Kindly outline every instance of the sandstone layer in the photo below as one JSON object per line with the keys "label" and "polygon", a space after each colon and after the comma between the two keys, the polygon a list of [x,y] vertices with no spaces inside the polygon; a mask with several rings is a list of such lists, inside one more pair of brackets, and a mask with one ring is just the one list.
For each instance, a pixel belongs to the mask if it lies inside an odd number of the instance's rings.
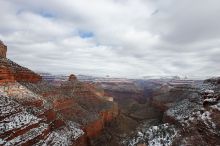
{"label": "sandstone layer", "polygon": [[21,66],[10,60],[5,58],[0,58],[0,83],[9,82],[16,82],[14,81],[23,82],[30,82],[35,83],[41,81],[41,76],[26,68]]}

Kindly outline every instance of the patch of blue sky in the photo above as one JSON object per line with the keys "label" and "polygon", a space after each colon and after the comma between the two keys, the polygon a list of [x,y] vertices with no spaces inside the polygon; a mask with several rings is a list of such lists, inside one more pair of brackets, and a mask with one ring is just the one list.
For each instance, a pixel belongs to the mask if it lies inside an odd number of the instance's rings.
{"label": "patch of blue sky", "polygon": [[54,14],[48,11],[41,10],[39,13],[40,15],[46,18],[54,18],[56,16]]}
{"label": "patch of blue sky", "polygon": [[80,37],[83,38],[90,38],[94,37],[94,36],[93,32],[87,31],[80,31],[78,32]]}
{"label": "patch of blue sky", "polygon": [[[32,13],[35,13],[43,17],[48,18],[54,18],[55,16],[56,15],[48,11],[42,10],[40,10],[36,12],[35,11]],[[24,12],[25,12],[29,11],[25,9],[19,9],[16,13],[16,15],[19,15]]]}

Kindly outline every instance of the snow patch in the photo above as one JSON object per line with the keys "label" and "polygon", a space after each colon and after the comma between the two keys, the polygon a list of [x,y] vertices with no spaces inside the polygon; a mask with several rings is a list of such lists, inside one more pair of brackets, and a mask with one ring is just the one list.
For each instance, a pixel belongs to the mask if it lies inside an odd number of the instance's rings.
{"label": "snow patch", "polygon": [[22,127],[26,125],[26,126],[29,125],[37,123],[41,120],[40,119],[24,111],[24,112],[19,113],[12,116],[8,117],[1,121],[0,122],[0,134],[4,133],[8,131]]}
{"label": "snow patch", "polygon": [[40,135],[44,133],[42,132],[45,131],[48,127],[48,125],[46,124],[40,124],[40,126],[36,128],[31,129],[31,130],[26,133],[15,138],[5,143],[4,142],[4,146],[19,145],[21,145],[27,142],[27,141],[31,140]]}
{"label": "snow patch", "polygon": [[84,134],[83,130],[79,127],[80,125],[74,122],[70,121],[69,121],[65,124],[68,126],[61,128],[63,129],[56,130],[51,133],[45,141],[38,145],[46,146],[51,143],[54,145],[52,146],[68,146],[72,144],[72,140],[76,140]]}
{"label": "snow patch", "polygon": [[216,110],[219,111],[220,111],[220,103],[217,104],[209,107],[211,107],[211,108]]}
{"label": "snow patch", "polygon": [[217,100],[216,98],[206,98],[208,99],[204,99],[204,102],[214,103],[218,101]]}
{"label": "snow patch", "polygon": [[149,146],[158,146],[162,145],[164,146],[168,146],[172,145],[172,143],[174,139],[178,134],[178,130],[173,126],[175,125],[171,125],[167,123],[157,126],[153,126],[148,129],[142,129],[142,131],[138,131],[137,135],[132,139],[127,141],[124,141],[123,143],[129,146],[135,146],[138,144],[145,144]]}
{"label": "snow patch", "polygon": [[214,90],[212,90],[208,89],[204,91],[205,93],[210,94],[214,94]]}

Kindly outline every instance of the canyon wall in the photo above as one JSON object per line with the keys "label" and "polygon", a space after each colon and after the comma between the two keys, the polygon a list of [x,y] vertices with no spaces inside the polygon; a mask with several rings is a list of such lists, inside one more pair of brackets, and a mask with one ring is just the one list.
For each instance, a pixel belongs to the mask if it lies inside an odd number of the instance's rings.
{"label": "canyon wall", "polygon": [[135,133],[132,138],[128,138],[128,140],[125,140],[125,145],[135,146],[138,145],[170,145],[174,146],[185,145],[198,145],[211,146],[220,144],[220,121],[219,123],[220,115],[220,85],[219,78],[214,78],[207,80],[203,83],[197,83],[190,87],[185,86],[180,88],[176,86],[174,86],[168,90],[164,90],[164,87],[161,88],[162,90],[158,92],[158,95],[152,98],[152,105],[158,108],[162,112],[164,113],[163,118],[163,122],[156,125],[152,125],[151,127],[140,126]]}
{"label": "canyon wall", "polygon": [[[96,97],[95,94],[91,93],[89,89],[84,88],[83,84],[76,88],[74,85],[76,83],[67,81],[68,82],[63,88],[55,87],[43,82],[37,83],[22,82],[22,84],[17,82],[5,82],[0,85],[1,105],[2,103],[0,117],[1,118],[0,125],[4,124],[7,128],[7,124],[16,123],[16,119],[20,119],[21,123],[20,123],[9,129],[1,129],[3,133],[0,136],[0,144],[5,145],[9,144],[14,145],[31,145],[35,144],[44,145],[42,144],[50,145],[50,143],[80,146],[86,146],[90,145],[90,140],[101,134],[106,125],[117,117],[118,113],[118,107],[116,103],[103,100]],[[29,121],[30,117],[34,119],[32,124]],[[77,97],[69,92],[76,92]],[[34,131],[36,135],[28,135]],[[67,97],[63,92],[70,93]],[[23,137],[28,137],[28,139],[24,141]],[[9,123],[4,123],[8,118]],[[79,95],[83,99],[78,99]],[[16,140],[21,137],[22,139]],[[88,107],[92,106],[92,108]]]}
{"label": "canyon wall", "polygon": [[23,82],[30,82],[34,83],[38,82],[42,80],[41,76],[26,68],[19,65],[8,59],[4,58],[0,58],[0,83],[7,82],[16,82],[14,81]]}

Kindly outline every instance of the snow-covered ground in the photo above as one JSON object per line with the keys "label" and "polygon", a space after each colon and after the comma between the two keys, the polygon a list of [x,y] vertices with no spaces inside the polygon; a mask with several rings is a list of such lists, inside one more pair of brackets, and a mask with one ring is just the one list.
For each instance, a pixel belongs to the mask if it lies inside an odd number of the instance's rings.
{"label": "snow-covered ground", "polygon": [[131,139],[123,141],[123,144],[130,146],[135,146],[138,144],[145,144],[149,146],[159,146],[163,145],[164,146],[170,146],[172,143],[174,139],[178,134],[178,130],[176,129],[174,125],[171,125],[167,123],[166,124],[162,124],[157,126],[151,126],[150,128],[146,129],[142,129],[142,130],[137,132],[136,136],[135,136]]}
{"label": "snow-covered ground", "polygon": [[68,146],[72,144],[72,141],[77,139],[83,135],[84,133],[82,129],[81,130],[78,124],[71,121],[68,121],[66,124],[67,126],[60,129],[56,130],[49,134],[48,138],[44,141],[39,142],[37,145],[47,146],[48,144],[52,144],[54,146]]}

